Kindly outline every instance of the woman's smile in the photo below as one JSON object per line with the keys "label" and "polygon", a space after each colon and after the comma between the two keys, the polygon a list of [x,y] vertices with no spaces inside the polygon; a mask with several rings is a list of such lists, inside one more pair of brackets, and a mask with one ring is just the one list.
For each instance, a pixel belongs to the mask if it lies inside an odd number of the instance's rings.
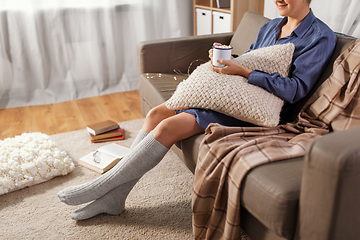
{"label": "woman's smile", "polygon": [[284,2],[276,1],[276,5],[278,9],[282,9],[286,7],[287,5],[289,5]]}

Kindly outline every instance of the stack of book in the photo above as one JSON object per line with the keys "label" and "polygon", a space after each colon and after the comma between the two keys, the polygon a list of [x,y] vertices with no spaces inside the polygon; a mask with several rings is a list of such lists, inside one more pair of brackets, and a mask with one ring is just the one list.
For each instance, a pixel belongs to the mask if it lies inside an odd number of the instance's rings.
{"label": "stack of book", "polygon": [[105,142],[112,141],[122,140],[125,139],[125,130],[121,128],[120,128],[119,124],[111,120],[107,120],[105,121],[99,122],[94,124],[88,125],[86,129],[90,134],[92,144],[93,143]]}

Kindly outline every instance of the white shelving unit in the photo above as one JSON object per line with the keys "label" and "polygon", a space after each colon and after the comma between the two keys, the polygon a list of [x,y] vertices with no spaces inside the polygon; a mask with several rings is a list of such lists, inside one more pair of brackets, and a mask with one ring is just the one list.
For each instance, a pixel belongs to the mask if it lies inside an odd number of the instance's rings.
{"label": "white shelving unit", "polygon": [[230,8],[217,8],[217,0],[193,0],[194,27],[194,35],[200,35],[216,33],[231,32],[235,31],[242,18],[244,13],[248,11],[252,11],[259,14],[263,15],[264,7],[264,0],[230,0]]}

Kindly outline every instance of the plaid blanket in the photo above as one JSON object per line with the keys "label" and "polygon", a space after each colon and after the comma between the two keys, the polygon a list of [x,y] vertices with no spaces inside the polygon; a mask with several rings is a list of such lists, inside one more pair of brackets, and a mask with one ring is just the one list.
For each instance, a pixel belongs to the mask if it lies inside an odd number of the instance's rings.
{"label": "plaid blanket", "polygon": [[307,144],[322,135],[332,131],[339,131],[360,125],[360,92],[359,88],[360,80],[359,70],[360,66],[360,41],[358,40],[338,57],[333,66],[333,73],[318,89],[312,96],[299,114],[297,121],[273,128],[257,127],[226,127],[216,124],[212,124],[207,128],[205,137],[200,146],[198,160],[195,173],[193,196],[192,202],[193,214],[193,230],[195,239],[240,239],[240,193],[241,181],[250,169],[265,163],[292,158],[304,155]]}

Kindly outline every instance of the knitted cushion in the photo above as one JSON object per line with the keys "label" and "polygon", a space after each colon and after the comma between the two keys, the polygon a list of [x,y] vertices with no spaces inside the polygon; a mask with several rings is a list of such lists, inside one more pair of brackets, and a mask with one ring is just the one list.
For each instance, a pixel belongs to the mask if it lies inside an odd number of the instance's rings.
{"label": "knitted cushion", "polygon": [[7,138],[0,141],[0,195],[49,180],[55,176],[64,175],[72,171],[75,167],[73,162],[66,152],[62,150],[52,141],[48,135],[40,133],[24,133],[13,138]]}
{"label": "knitted cushion", "polygon": [[[167,108],[172,109],[200,108],[211,109],[231,116],[241,120],[255,124],[255,125],[273,127],[279,124],[280,114],[284,101],[266,90],[257,86],[248,83],[246,78],[236,75],[219,74],[211,69],[210,61],[197,67],[193,73],[184,81],[180,83],[172,96],[166,103]],[[232,60],[249,69],[263,71],[271,74],[277,72],[283,77],[287,77],[289,72],[295,47],[291,42],[287,44],[277,45],[254,50],[244,54]]]}

